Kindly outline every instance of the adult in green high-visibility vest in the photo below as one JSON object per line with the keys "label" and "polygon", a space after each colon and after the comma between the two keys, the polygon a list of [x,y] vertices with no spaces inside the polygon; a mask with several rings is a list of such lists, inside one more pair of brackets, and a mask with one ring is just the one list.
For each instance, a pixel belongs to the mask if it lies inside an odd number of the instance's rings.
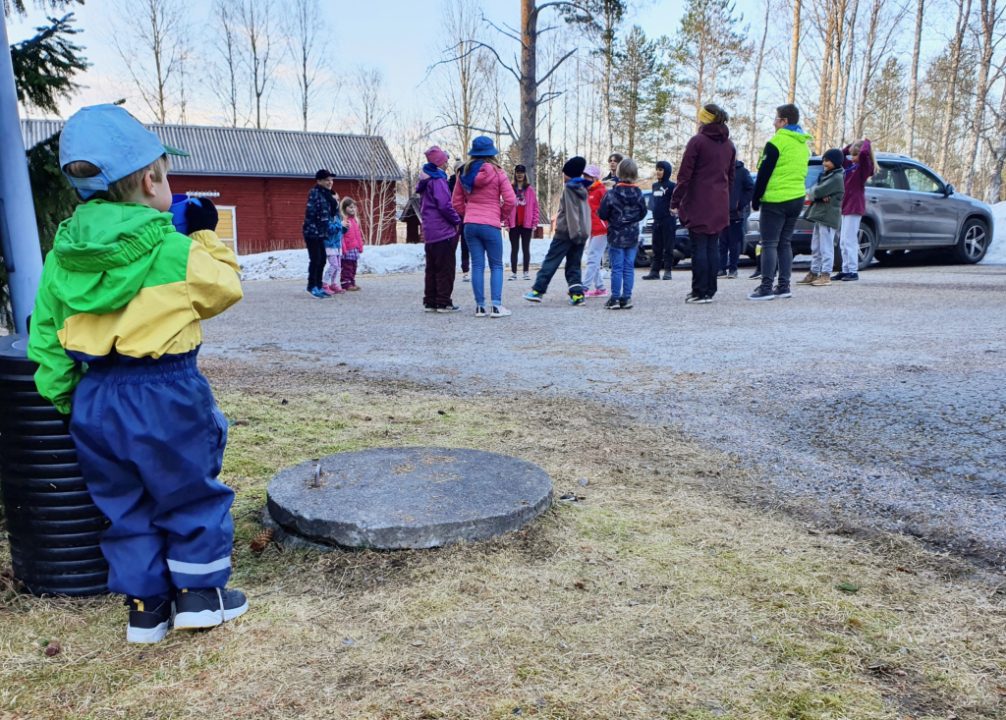
{"label": "adult in green high-visibility vest", "polygon": [[[774,123],[776,133],[765,146],[759,163],[751,208],[760,212],[759,225],[761,240],[761,284],[757,291],[748,296],[750,300],[771,300],[791,297],[790,283],[793,255],[791,240],[796,223],[803,209],[806,192],[805,183],[810,155],[808,143],[812,136],[803,132],[799,124],[800,113],[795,105],[788,104],[777,107]],[[773,290],[773,282],[778,272],[778,282]]]}

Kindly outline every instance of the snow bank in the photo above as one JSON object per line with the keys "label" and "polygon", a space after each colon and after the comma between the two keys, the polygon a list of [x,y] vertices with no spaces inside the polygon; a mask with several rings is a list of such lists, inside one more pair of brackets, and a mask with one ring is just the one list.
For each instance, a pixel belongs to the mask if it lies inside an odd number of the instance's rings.
{"label": "snow bank", "polygon": [[[239,256],[238,261],[241,267],[243,280],[301,279],[307,276],[308,258],[307,249],[277,251]],[[358,274],[403,274],[424,272],[425,268],[425,253],[423,244],[395,244],[382,246],[367,246],[361,256],[358,269]],[[548,239],[532,239],[531,244],[531,262],[538,265],[543,261],[550,243]],[[509,265],[510,242],[506,238],[503,243],[504,265]],[[460,270],[460,246],[457,255],[457,266]]]}
{"label": "snow bank", "polygon": [[982,262],[984,264],[1006,264],[1006,202],[1002,202],[992,205],[992,210],[995,224],[995,228],[992,242]]}

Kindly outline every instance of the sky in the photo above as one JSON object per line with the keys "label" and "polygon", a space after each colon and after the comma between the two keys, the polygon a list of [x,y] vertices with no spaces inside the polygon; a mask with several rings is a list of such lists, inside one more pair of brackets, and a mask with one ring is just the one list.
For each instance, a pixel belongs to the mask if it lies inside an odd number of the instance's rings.
{"label": "sky", "polygon": [[[440,0],[323,0],[324,34],[328,62],[324,71],[334,77],[348,78],[359,65],[379,68],[384,75],[388,97],[400,114],[431,117],[428,108],[433,85],[424,82],[429,66],[441,58],[442,38]],[[84,89],[60,110],[64,118],[82,106],[128,98],[126,107],[143,119],[152,119],[124,72],[123,64],[114,49],[113,36],[115,19],[126,15],[117,8],[134,0],[88,0],[85,6],[74,8],[82,34],[77,37],[93,67],[81,78]],[[635,0],[627,25],[639,23],[650,37],[674,34],[681,16],[683,3],[678,0]],[[269,108],[269,127],[298,129],[291,77],[277,77]],[[196,124],[220,124],[223,120],[215,99],[204,81],[196,91],[187,121]],[[519,0],[486,0],[487,16],[496,23],[516,25],[519,20]],[[44,13],[33,9],[27,18],[13,18],[7,22],[11,42],[33,36],[35,26],[44,22]],[[313,129],[339,130],[339,114],[349,91],[346,85],[325,117],[315,116]],[[177,0],[180,7],[188,6],[188,16],[193,26],[209,25],[211,3],[205,0]],[[752,27],[753,38],[762,22],[761,0],[737,0],[736,9]],[[940,29],[927,30],[927,49],[938,49]],[[197,78],[204,78],[205,59],[196,59],[191,70]],[[512,41],[500,38],[499,48],[513,47]],[[205,55],[211,50],[201,43],[197,50]],[[576,32],[564,26],[562,32]]]}

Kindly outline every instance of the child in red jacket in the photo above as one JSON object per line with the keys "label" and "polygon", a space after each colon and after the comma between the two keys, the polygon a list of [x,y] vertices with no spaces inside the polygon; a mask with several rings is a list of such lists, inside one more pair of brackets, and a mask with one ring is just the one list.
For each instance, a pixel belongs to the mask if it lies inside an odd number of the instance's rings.
{"label": "child in red jacket", "polygon": [[585,290],[585,297],[602,297],[607,296],[601,265],[605,249],[607,245],[607,224],[599,218],[597,214],[602,200],[608,188],[600,179],[600,169],[595,165],[591,165],[586,168],[583,177],[592,183],[588,191],[588,201],[591,211],[591,236],[588,241],[587,252],[587,263],[583,283]]}

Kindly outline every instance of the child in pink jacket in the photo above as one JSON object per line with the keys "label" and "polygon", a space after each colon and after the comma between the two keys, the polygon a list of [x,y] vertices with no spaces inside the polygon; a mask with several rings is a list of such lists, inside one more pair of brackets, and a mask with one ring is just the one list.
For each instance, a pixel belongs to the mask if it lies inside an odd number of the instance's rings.
{"label": "child in pink jacket", "polygon": [[858,236],[862,218],[865,213],[865,185],[878,169],[869,139],[861,139],[843,149],[843,156],[847,155],[851,157],[844,162],[844,175],[845,193],[842,200],[842,220],[840,228],[840,248],[842,260],[842,271],[831,277],[832,281],[858,281],[859,241]]}
{"label": "child in pink jacket", "polygon": [[511,267],[512,273],[509,279],[513,281],[517,279],[518,250],[523,249],[523,265],[524,279],[529,281],[530,243],[534,230],[539,224],[540,212],[534,189],[529,183],[524,165],[517,165],[514,170],[512,186],[516,197],[516,207],[514,212],[510,215],[505,224],[509,231],[509,237],[511,245]]}
{"label": "child in pink jacket", "polygon": [[[498,153],[491,138],[481,135],[475,139],[469,152],[470,159],[461,170],[451,198],[453,207],[463,219],[465,236],[471,255],[472,285],[476,303],[475,317],[503,318],[511,314],[502,304],[503,270],[503,255],[501,225],[516,209],[516,197],[508,177],[499,165],[496,157]],[[487,256],[490,268],[491,308],[487,313],[484,292],[484,271]]]}
{"label": "child in pink jacket", "polygon": [[342,258],[341,285],[344,290],[351,291],[358,291],[361,289],[356,285],[355,280],[359,258],[364,249],[362,233],[357,216],[357,204],[350,198],[344,198],[341,205],[342,214],[346,219],[342,247],[343,254]]}

